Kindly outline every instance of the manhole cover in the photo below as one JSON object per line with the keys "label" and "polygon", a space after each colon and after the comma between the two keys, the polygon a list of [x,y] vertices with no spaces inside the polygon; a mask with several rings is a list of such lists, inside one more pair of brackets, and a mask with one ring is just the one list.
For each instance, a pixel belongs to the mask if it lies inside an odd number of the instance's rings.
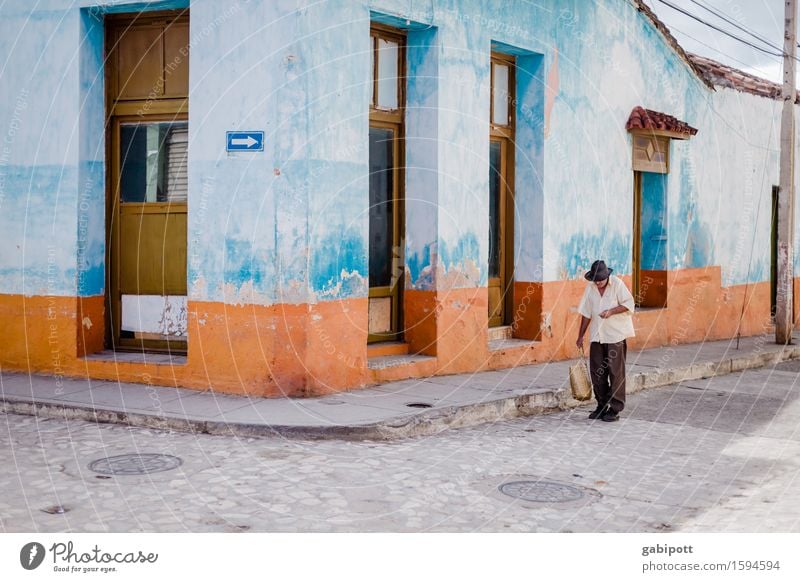
{"label": "manhole cover", "polygon": [[584,492],[579,488],[569,485],[556,482],[539,480],[535,481],[524,480],[526,481],[514,481],[501,484],[498,488],[500,492],[511,497],[527,501],[545,503],[563,503],[576,501],[584,498]]}
{"label": "manhole cover", "polygon": [[161,454],[125,454],[96,460],[89,464],[89,469],[95,472],[108,475],[138,475],[168,471],[175,469],[183,463],[179,457]]}

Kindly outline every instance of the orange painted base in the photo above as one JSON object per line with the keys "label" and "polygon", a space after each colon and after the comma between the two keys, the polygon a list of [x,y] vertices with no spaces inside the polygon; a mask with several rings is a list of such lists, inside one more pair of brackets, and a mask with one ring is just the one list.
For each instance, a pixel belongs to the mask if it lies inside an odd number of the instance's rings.
{"label": "orange painted base", "polygon": [[668,287],[668,280],[669,272],[662,270],[643,270],[641,274],[639,303],[644,307],[651,308],[662,308],[667,305]]}
{"label": "orange painted base", "polygon": [[537,282],[515,282],[513,289],[513,304],[512,329],[513,337],[521,339],[538,340],[541,334],[542,326],[543,283]]}
{"label": "orange painted base", "polygon": [[406,325],[405,338],[413,353],[436,356],[439,361],[437,368],[441,373],[455,373],[454,370],[475,370],[476,360],[485,356],[488,330],[488,297],[486,288],[470,288],[435,291],[405,290],[404,311]]}
{"label": "orange painted base", "polygon": [[367,299],[327,302],[313,305],[237,306],[206,302],[189,302],[189,349],[186,365],[176,365],[83,359],[84,354],[100,351],[103,347],[103,297],[78,300],[74,297],[25,297],[17,295],[0,295],[0,325],[4,331],[0,345],[2,369],[158,385],[171,385],[255,396],[308,396],[340,391],[365,385],[367,381],[366,350],[367,328]]}
{"label": "orange painted base", "polygon": [[[486,288],[431,291],[406,290],[403,308],[408,326],[405,339],[411,351],[434,357],[403,366],[374,370],[367,367],[367,298],[304,305],[238,306],[209,302],[189,302],[189,350],[185,365],[173,365],[85,359],[81,356],[103,349],[104,325],[104,297],[25,297],[18,295],[0,295],[0,365],[2,369],[162,385],[172,385],[263,397],[314,396],[362,387],[373,383],[405,378],[488,370],[575,357],[578,316],[575,310],[586,284],[583,280],[514,284],[514,337],[538,341],[490,353],[488,343],[488,301]],[[719,267],[666,272],[667,308],[638,310],[633,319],[638,335],[629,342],[633,349],[772,333],[768,282],[722,288]],[[795,280],[794,313],[800,315],[800,279]],[[630,277],[622,278],[630,286]]]}
{"label": "orange painted base", "polygon": [[486,288],[438,290],[436,298],[437,328],[437,373],[446,374],[469,372],[481,368],[488,351],[488,292]]}
{"label": "orange painted base", "polygon": [[79,353],[85,353],[88,346],[96,347],[98,333],[102,347],[103,328],[103,296],[79,299],[75,297],[47,296],[0,295],[0,327],[3,331],[0,337],[0,364],[5,368],[34,372],[52,372],[57,374],[71,366]]}
{"label": "orange painted base", "polygon": [[370,370],[372,383],[377,383],[424,376],[468,372],[485,368],[488,357],[488,295],[486,287],[432,291],[404,290],[404,316],[407,329],[404,335],[412,353],[435,356],[434,361],[412,362],[406,365]]}
{"label": "orange painted base", "polygon": [[409,345],[410,352],[432,356],[436,356],[437,338],[437,309],[441,309],[437,304],[437,291],[406,289],[403,293],[403,316],[405,325],[404,338]]}

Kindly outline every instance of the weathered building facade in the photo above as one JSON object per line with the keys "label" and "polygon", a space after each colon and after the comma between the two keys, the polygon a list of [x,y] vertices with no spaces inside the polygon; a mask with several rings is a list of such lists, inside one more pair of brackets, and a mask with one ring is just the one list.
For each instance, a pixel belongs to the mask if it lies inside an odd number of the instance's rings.
{"label": "weathered building facade", "polygon": [[0,31],[5,62],[0,74],[0,312],[2,369],[192,387],[259,396],[316,395],[394,379],[490,369],[574,357],[576,306],[590,262],[601,257],[633,286],[642,308],[635,316],[635,348],[764,333],[771,327],[774,200],[778,174],[780,106],[770,86],[684,52],[643,3],[619,0],[526,2],[475,0],[276,2],[266,0],[48,1],[4,3]]}

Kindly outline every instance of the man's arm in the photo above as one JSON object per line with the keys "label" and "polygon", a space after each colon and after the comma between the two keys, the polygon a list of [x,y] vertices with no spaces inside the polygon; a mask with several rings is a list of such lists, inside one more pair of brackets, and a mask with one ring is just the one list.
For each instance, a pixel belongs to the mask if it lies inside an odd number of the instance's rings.
{"label": "man's arm", "polygon": [[605,319],[614,315],[624,313],[629,311],[628,307],[623,305],[619,305],[615,307],[604,311],[599,314],[601,318]]}
{"label": "man's arm", "polygon": [[583,347],[585,333],[590,323],[590,319],[584,316],[580,316],[582,317],[577,341],[576,342],[576,346],[580,349],[584,348]]}

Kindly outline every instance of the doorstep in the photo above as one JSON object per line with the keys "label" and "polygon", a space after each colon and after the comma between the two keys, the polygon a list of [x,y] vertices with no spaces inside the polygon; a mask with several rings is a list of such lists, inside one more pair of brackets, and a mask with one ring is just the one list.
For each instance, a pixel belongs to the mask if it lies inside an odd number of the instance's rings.
{"label": "doorstep", "polygon": [[88,362],[98,361],[103,362],[125,363],[147,365],[161,365],[180,366],[187,365],[188,359],[185,354],[178,355],[174,354],[159,352],[129,352],[109,350],[102,351],[85,355],[82,359]]}

